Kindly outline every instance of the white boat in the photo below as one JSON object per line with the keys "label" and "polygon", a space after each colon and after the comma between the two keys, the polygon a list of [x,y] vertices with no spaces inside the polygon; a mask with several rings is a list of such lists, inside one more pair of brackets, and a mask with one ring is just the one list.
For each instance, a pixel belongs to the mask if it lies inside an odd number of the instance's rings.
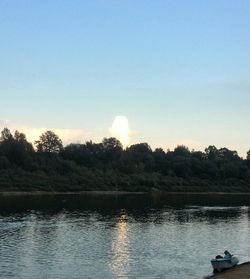
{"label": "white boat", "polygon": [[239,261],[238,258],[232,255],[227,251],[224,252],[225,256],[224,257],[220,256],[216,256],[216,258],[211,260],[211,263],[214,270],[214,272],[221,272],[223,270],[228,269],[238,264]]}

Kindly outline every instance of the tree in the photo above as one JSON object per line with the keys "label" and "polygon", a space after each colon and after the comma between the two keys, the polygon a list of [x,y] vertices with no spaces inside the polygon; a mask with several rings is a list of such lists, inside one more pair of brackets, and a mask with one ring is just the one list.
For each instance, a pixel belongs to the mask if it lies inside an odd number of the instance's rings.
{"label": "tree", "polygon": [[11,165],[7,157],[3,156],[0,156],[0,171],[2,169],[6,169],[10,168]]}
{"label": "tree", "polygon": [[154,152],[153,151],[154,163],[155,167],[154,171],[159,172],[165,175],[168,175],[170,164],[166,154],[162,148],[156,148]]}
{"label": "tree", "polygon": [[250,160],[250,149],[247,153],[247,160]]}
{"label": "tree", "polygon": [[13,137],[9,129],[8,128],[4,128],[1,132],[0,142],[8,141],[13,140]]}
{"label": "tree", "polygon": [[122,143],[121,145],[120,141],[113,137],[109,137],[111,138],[104,138],[101,145],[102,149],[102,157],[104,162],[107,161],[113,161],[120,157],[121,154],[123,150],[122,147]]}
{"label": "tree", "polygon": [[113,137],[109,137],[111,138],[104,138],[102,142],[103,146],[105,150],[113,150],[115,149],[121,151],[122,149],[122,145],[120,141]]}
{"label": "tree", "polygon": [[0,155],[3,155],[8,157],[9,158],[13,152],[13,147],[14,139],[9,129],[8,128],[4,128],[1,132],[0,141]]}
{"label": "tree", "polygon": [[34,151],[32,144],[27,141],[25,134],[15,131],[14,138],[9,129],[5,128],[4,129],[1,133],[0,142],[0,155],[5,156],[8,160],[10,162],[20,166],[27,166],[27,162]]}
{"label": "tree", "polygon": [[133,153],[142,154],[146,154],[146,153],[148,154],[152,152],[152,150],[148,143],[139,143],[137,144],[131,145],[127,150]]}
{"label": "tree", "polygon": [[189,157],[190,156],[190,152],[188,148],[189,147],[187,147],[183,145],[178,145],[174,150],[174,156],[175,156]]}
{"label": "tree", "polygon": [[90,141],[83,144],[70,144],[65,147],[62,151],[61,154],[62,158],[68,160],[72,160],[78,164],[83,165],[87,167],[97,167],[99,161],[98,159],[102,150],[102,144],[96,144],[91,141]]}
{"label": "tree", "polygon": [[154,162],[153,153],[151,148],[148,143],[138,143],[140,144],[135,144],[130,146],[126,151],[131,155],[131,158],[133,163],[136,167],[138,171],[143,170],[147,171],[148,172],[153,171],[155,167],[154,166]]}
{"label": "tree", "polygon": [[213,145],[208,146],[205,150],[206,156],[209,160],[215,160],[219,158],[219,150]]}
{"label": "tree", "polygon": [[41,138],[37,141],[35,141],[36,149],[37,147],[37,152],[50,153],[59,153],[63,148],[62,141],[59,137],[59,136],[54,133],[53,131],[48,130],[39,137]]}
{"label": "tree", "polygon": [[232,161],[238,160],[241,158],[238,155],[237,151],[232,151],[224,147],[225,148],[220,148],[219,151],[219,156],[220,158],[225,160]]}
{"label": "tree", "polygon": [[27,152],[30,153],[34,152],[34,150],[32,144],[27,141],[26,136],[24,133],[20,133],[20,132],[16,130],[14,134],[14,139],[16,144],[19,148],[23,150],[23,152]]}
{"label": "tree", "polygon": [[191,169],[191,162],[190,158],[183,156],[177,155],[179,156],[174,156],[173,159],[172,163],[173,169],[175,173],[178,177],[187,178],[191,175],[192,170]]}
{"label": "tree", "polygon": [[205,159],[206,157],[206,156],[203,152],[199,151],[195,151],[193,150],[191,154],[193,158],[195,158],[201,160]]}

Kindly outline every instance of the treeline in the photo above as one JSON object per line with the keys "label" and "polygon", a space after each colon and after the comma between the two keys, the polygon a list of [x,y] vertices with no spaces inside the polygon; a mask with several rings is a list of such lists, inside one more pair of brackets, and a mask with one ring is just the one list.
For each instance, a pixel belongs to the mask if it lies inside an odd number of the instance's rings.
{"label": "treeline", "polygon": [[84,144],[71,144],[63,147],[61,139],[52,131],[47,131],[35,142],[35,146],[28,142],[25,135],[17,131],[12,135],[9,129],[5,128],[1,133],[0,140],[0,191],[87,191],[96,190],[131,191],[209,191],[250,192],[250,150],[247,154],[247,159],[241,159],[236,152],[223,147],[219,149],[214,146],[207,147],[204,152],[191,150],[184,146],[178,146],[172,151],[165,151],[160,148],[154,150],[146,143],[134,144],[124,149],[119,141],[114,138],[104,138],[100,144],[89,141]]}

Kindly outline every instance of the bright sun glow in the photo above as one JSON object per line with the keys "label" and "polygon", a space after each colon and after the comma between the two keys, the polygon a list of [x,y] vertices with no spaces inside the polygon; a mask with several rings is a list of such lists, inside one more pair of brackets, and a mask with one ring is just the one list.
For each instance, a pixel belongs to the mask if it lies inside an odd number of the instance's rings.
{"label": "bright sun glow", "polygon": [[116,116],[114,119],[112,126],[110,130],[111,133],[113,137],[117,138],[122,144],[124,147],[128,146],[128,145],[130,141],[130,131],[127,117],[123,116]]}

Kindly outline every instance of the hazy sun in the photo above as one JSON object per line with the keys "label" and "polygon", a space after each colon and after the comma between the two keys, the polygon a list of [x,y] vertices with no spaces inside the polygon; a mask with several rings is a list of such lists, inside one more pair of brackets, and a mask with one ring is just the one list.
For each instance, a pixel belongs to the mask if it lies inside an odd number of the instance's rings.
{"label": "hazy sun", "polygon": [[122,145],[126,147],[129,144],[130,140],[130,131],[127,117],[123,116],[116,116],[113,121],[112,127],[111,127],[110,131],[113,137],[117,138],[122,144]]}

